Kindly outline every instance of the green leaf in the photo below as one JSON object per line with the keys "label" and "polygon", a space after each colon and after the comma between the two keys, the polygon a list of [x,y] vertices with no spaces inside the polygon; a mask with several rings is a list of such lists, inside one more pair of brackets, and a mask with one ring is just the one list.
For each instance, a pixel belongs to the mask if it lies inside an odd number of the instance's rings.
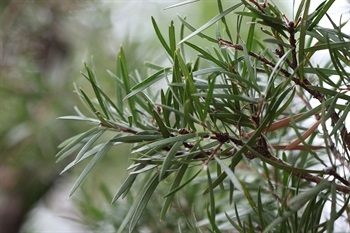
{"label": "green leaf", "polygon": [[[250,103],[258,103],[263,99],[259,98],[253,98],[241,95],[223,94],[218,94],[214,93],[213,95],[212,93],[212,98],[225,99],[229,100],[233,100],[242,101]],[[193,94],[193,96],[207,97],[207,93],[199,93],[197,94]]]}
{"label": "green leaf", "polygon": [[241,181],[236,177],[231,169],[221,160],[215,156],[214,157],[214,158],[219,165],[220,165],[223,170],[227,175],[228,177],[234,185],[239,191],[243,192],[243,187],[242,189]]}
{"label": "green leaf", "polygon": [[151,170],[152,170],[158,166],[157,164],[149,164],[147,165],[141,169],[133,171],[134,172],[130,172],[131,175],[135,174],[139,174],[147,172]]}
{"label": "green leaf", "polygon": [[333,49],[337,49],[350,48],[350,42],[346,42],[346,41],[344,42],[333,42],[328,44],[328,43],[317,44],[317,45],[307,48],[304,49],[304,52],[314,52],[319,50],[323,50],[327,49],[328,50]]}
{"label": "green leaf", "polygon": [[[307,25],[307,24],[309,8],[311,1],[312,0],[306,0],[306,2],[304,8],[303,16],[301,20],[300,27],[299,45],[298,56],[298,61],[300,65],[304,60],[305,44],[306,37]],[[300,74],[304,74],[303,68],[302,64],[300,67],[299,65],[299,70]]]}
{"label": "green leaf", "polygon": [[214,24],[218,21],[220,20],[226,15],[230,13],[234,10],[241,6],[243,4],[241,3],[240,3],[233,6],[222,12],[210,20],[202,26],[192,33],[180,41],[179,44],[183,43],[191,38],[204,30]]}
{"label": "green leaf", "polygon": [[265,39],[262,41],[269,43],[280,45],[284,47],[292,49],[294,47],[289,44],[281,40],[272,38],[267,38],[269,39]]}
{"label": "green leaf", "polygon": [[[215,181],[213,183],[213,188],[214,188],[221,184],[225,178],[226,178],[228,174],[226,172],[222,172],[224,173],[221,173],[221,175],[217,177]],[[242,155],[238,155],[233,157],[230,166],[229,164],[229,168],[232,172],[232,169],[236,167],[237,165],[241,160],[242,159]],[[205,194],[210,190],[207,189],[202,193]],[[219,162],[218,164],[220,165]]]}
{"label": "green leaf", "polygon": [[262,229],[266,228],[266,224],[268,223],[268,219],[266,218],[266,214],[264,210],[264,207],[262,202],[261,193],[261,189],[259,185],[258,192],[258,198],[257,211],[260,223]]}
{"label": "green leaf", "polygon": [[163,137],[160,136],[162,135],[130,135],[128,136],[124,136],[116,137],[110,141],[115,142],[132,143],[134,143],[148,141],[152,141],[157,140]]}
{"label": "green leaf", "polygon": [[193,78],[192,74],[188,69],[178,49],[176,52],[176,58],[179,62],[179,65],[185,77],[185,89],[188,94],[189,95],[184,98],[189,97],[189,100],[193,101],[195,108],[194,110],[197,110],[195,111],[200,117],[200,119],[203,119],[203,115],[202,106],[199,101],[199,98],[194,95],[197,91],[195,87]]}
{"label": "green leaf", "polygon": [[249,52],[244,41],[242,41],[243,52],[244,56],[244,66],[247,71],[248,75],[248,78],[247,78],[250,82],[255,84],[256,86],[257,84],[256,79],[257,81],[257,75],[255,71],[256,70],[252,63],[250,59]]}
{"label": "green leaf", "polygon": [[79,152],[74,161],[74,164],[78,163],[82,157],[87,151],[97,140],[98,139],[99,139],[106,130],[107,129],[101,129],[101,130],[96,133],[96,134],[91,137]]}
{"label": "green leaf", "polygon": [[[96,86],[96,90],[103,96],[104,100],[114,108],[122,120],[125,121],[125,117],[124,117],[122,109],[118,108],[114,103],[108,96],[105,92],[103,92],[100,88]],[[111,113],[109,113],[112,119],[114,119],[113,115],[114,114],[109,111]]]}
{"label": "green leaf", "polygon": [[335,131],[341,130],[344,126],[344,122],[346,122],[347,117],[348,119],[348,114],[350,110],[350,104],[348,104],[345,109],[342,113],[342,114],[338,121],[334,126],[330,134],[328,135],[331,136],[337,132]]}
{"label": "green leaf", "polygon": [[[180,185],[179,186],[179,182],[178,184],[177,182],[175,186],[175,181],[172,186],[169,192],[165,195],[163,196],[166,198],[173,196],[176,192],[180,190],[187,185],[193,181],[202,171],[202,169],[200,169],[190,178]],[[181,173],[181,179],[183,174],[182,174],[181,170],[184,171],[186,170],[188,166],[188,164],[183,164],[177,175],[177,178]],[[183,169],[184,166],[186,169]],[[179,178],[175,179],[178,180],[178,179]],[[203,194],[205,194],[204,192]]]}
{"label": "green leaf", "polygon": [[109,141],[108,142],[104,144],[98,152],[88,164],[75,182],[69,194],[69,196],[72,196],[76,190],[86,178],[90,173],[91,171],[108,151],[112,146],[113,144],[113,142]]}
{"label": "green leaf", "polygon": [[330,1],[325,1],[321,3],[313,13],[313,16],[315,17],[309,16],[310,19],[308,20],[313,20],[310,24],[307,29],[308,31],[312,31],[316,25],[317,25],[327,12],[331,6],[332,6],[335,1],[336,0],[328,0]]}
{"label": "green leaf", "polygon": [[210,107],[210,102],[211,104],[214,89],[216,78],[215,76],[213,79],[208,81],[209,89],[207,93],[207,95],[205,99],[205,105],[203,111],[203,118],[200,120],[204,122]]}
{"label": "green leaf", "polygon": [[161,70],[152,75],[141,82],[137,84],[133,87],[130,89],[132,90],[129,94],[124,97],[124,100],[129,98],[135,95],[141,91],[149,87],[156,82],[162,79],[170,70],[168,67],[167,69]]}
{"label": "green leaf", "polygon": [[209,200],[208,215],[209,221],[211,222],[211,226],[214,228],[217,228],[215,221],[216,211],[214,192],[212,186],[212,181],[209,169],[207,166],[207,177],[209,193]]}
{"label": "green leaf", "polygon": [[106,105],[105,106],[105,101],[101,94],[100,90],[98,86],[96,78],[94,72],[86,65],[88,64],[84,64],[86,69],[88,73],[88,76],[83,75],[89,80],[89,81],[94,91],[96,97],[98,101],[99,105],[104,113],[106,118],[109,119],[110,114]]}
{"label": "green leaf", "polygon": [[59,117],[56,119],[63,120],[70,120],[85,121],[91,122],[96,124],[100,123],[100,121],[94,118],[91,118],[83,116],[61,116],[63,117]]}
{"label": "green leaf", "polygon": [[[279,74],[279,72],[282,67],[282,63],[284,63],[286,59],[288,59],[289,54],[293,51],[291,50],[289,50],[279,59],[272,71],[270,75],[268,81],[269,79],[268,84],[265,92],[269,94],[266,94],[266,98],[270,98],[270,94],[275,96],[279,93],[275,90],[278,89],[274,87],[274,85],[275,81]],[[284,89],[285,86],[281,86],[281,89]],[[291,79],[292,78],[287,79],[290,81]],[[288,83],[287,81],[286,83]]]}
{"label": "green leaf", "polygon": [[70,169],[75,166],[82,161],[97,153],[101,148],[103,145],[104,144],[101,144],[97,145],[90,150],[88,151],[77,161],[74,160],[70,163],[62,170],[60,174],[62,174],[69,170]]}
{"label": "green leaf", "polygon": [[337,209],[336,211],[337,205],[337,201],[336,184],[334,179],[331,183],[330,192],[331,190],[331,206],[330,217],[328,225],[327,232],[332,232],[334,231],[335,221],[337,218]]}
{"label": "green leaf", "polygon": [[164,139],[165,138],[169,138],[170,136],[170,134],[168,130],[163,121],[156,110],[153,109],[152,112],[152,114],[155,120],[156,121],[159,128],[159,130],[162,134]]}
{"label": "green leaf", "polygon": [[289,204],[291,210],[296,211],[298,210],[303,206],[312,198],[320,193],[324,190],[330,187],[330,183],[326,180],[322,180],[321,182],[311,189],[304,192],[298,195],[293,197],[290,199],[288,204]]}
{"label": "green leaf", "polygon": [[176,49],[176,45],[175,30],[174,23],[172,20],[171,23],[169,27],[169,37],[170,49],[173,55],[175,53]]}
{"label": "green leaf", "polygon": [[255,156],[260,158],[263,161],[277,168],[290,172],[306,173],[321,174],[325,172],[322,170],[316,170],[306,169],[300,168],[285,164],[282,164],[276,161],[270,159],[258,153],[252,148],[248,145],[245,146],[255,155]]}
{"label": "green leaf", "polygon": [[[131,86],[128,68],[127,67],[126,57],[125,56],[124,51],[121,47],[118,58],[121,70],[121,74],[124,86],[124,89],[127,95],[128,94],[131,92]],[[133,99],[132,98],[128,98],[128,102],[130,111],[131,111],[132,115],[134,121],[137,122],[138,118],[138,115],[135,107],[135,103]]]}
{"label": "green leaf", "polygon": [[56,155],[56,157],[59,159],[56,161],[60,161],[62,160],[71,154],[71,152],[68,153],[69,150],[74,147],[84,139],[89,137],[93,134],[98,132],[100,130],[99,127],[95,127],[85,132],[75,136],[74,137],[70,139],[69,143],[61,150]]}
{"label": "green leaf", "polygon": [[164,160],[160,170],[160,174],[159,178],[162,179],[165,177],[165,174],[172,164],[171,163],[173,159],[179,150],[179,149],[183,143],[182,141],[177,141],[172,147]]}
{"label": "green leaf", "polygon": [[169,46],[162,35],[158,26],[154,18],[152,16],[151,20],[152,18],[152,23],[155,30],[157,36],[162,45],[166,51],[169,55],[171,57],[173,57],[173,55]]}
{"label": "green leaf", "polygon": [[119,233],[123,232],[127,224],[130,222],[129,228],[129,232],[133,232],[134,227],[135,228],[136,224],[141,216],[142,213],[147,205],[148,202],[159,183],[159,180],[158,175],[156,172],[148,181],[143,187],[140,193],[131,207],[128,213],[119,227],[117,233]]}
{"label": "green leaf", "polygon": [[197,46],[194,44],[187,42],[185,42],[185,44],[191,47],[202,54],[204,58],[210,61],[211,61],[220,67],[224,69],[227,69],[227,65],[223,62],[219,60],[212,56],[212,55],[201,48]]}
{"label": "green leaf", "polygon": [[249,190],[246,186],[243,181],[239,180],[240,184],[245,196],[253,210],[256,211],[256,208],[257,206],[252,197]]}
{"label": "green leaf", "polygon": [[132,152],[135,153],[141,152],[148,149],[158,147],[164,147],[166,146],[177,142],[180,141],[188,140],[189,139],[207,135],[210,134],[207,132],[201,132],[197,133],[192,133],[184,135],[179,135],[175,137],[168,138],[156,141],[143,146],[140,148],[137,149]]}
{"label": "green leaf", "polygon": [[328,187],[329,187],[329,185],[328,181],[324,180],[322,182],[317,185],[313,188],[304,192],[303,193],[291,198],[289,202],[290,207],[291,211],[285,211],[283,215],[278,217],[273,221],[265,228],[263,232],[266,233],[271,231],[281,223],[284,221],[305,205],[309,200],[316,196],[322,191]]}
{"label": "green leaf", "polygon": [[172,5],[165,8],[163,9],[165,10],[181,6],[188,4],[189,4],[200,1],[201,0],[189,0],[185,1],[178,3]]}
{"label": "green leaf", "polygon": [[[196,28],[194,27],[186,21],[186,19],[181,17],[179,14],[178,17],[184,26],[189,29],[189,30],[193,32],[196,31]],[[196,35],[207,40],[214,43],[217,43],[217,39],[214,38],[207,35],[203,33],[200,32]],[[183,37],[180,39],[183,40]],[[183,52],[183,49],[180,50]],[[183,45],[183,44],[184,43],[180,44]]]}
{"label": "green leaf", "polygon": [[[116,201],[123,195],[124,198],[132,186],[138,174],[139,173],[133,173],[135,174],[130,174],[126,180],[124,181],[122,185],[119,189],[115,195],[112,200],[112,204],[113,203]],[[137,171],[143,169],[146,165],[147,164],[142,164],[138,163],[140,164],[136,164],[136,169],[133,171]]]}
{"label": "green leaf", "polygon": [[[112,72],[108,70],[107,71],[108,75],[115,81],[115,89],[116,97],[115,95],[116,105],[119,110],[121,110],[123,109],[123,88],[124,85],[120,77],[115,74]],[[122,69],[121,70],[121,65],[119,61],[119,59],[117,59],[116,66],[116,73],[117,73],[121,76],[120,74]],[[121,114],[121,118],[125,121],[125,119],[123,114]]]}
{"label": "green leaf", "polygon": [[[338,94],[338,92],[337,91],[328,89],[323,87],[317,86],[310,86],[312,85],[308,86],[310,88],[314,90],[318,91],[324,95],[334,96]],[[350,96],[344,93],[340,93],[339,96],[340,99],[344,99],[345,100],[350,101]]]}
{"label": "green leaf", "polygon": [[184,117],[184,123],[182,127],[192,129],[190,130],[196,131],[196,128],[194,124],[197,121],[195,121],[193,116],[192,115],[193,109],[193,105],[190,99],[186,99],[184,103],[183,109]]}
{"label": "green leaf", "polygon": [[81,89],[80,90],[80,91],[82,95],[84,100],[87,102],[93,113],[97,112],[97,111],[93,104],[85,92]]}
{"label": "green leaf", "polygon": [[[222,17],[221,20],[223,23],[225,27],[225,30],[228,36],[231,41],[233,40],[230,30],[230,27],[228,25],[225,17]],[[224,12],[222,4],[222,2],[223,1],[219,0],[217,2],[220,14],[221,13],[223,13]]]}
{"label": "green leaf", "polygon": [[252,49],[255,38],[254,37],[256,36],[255,31],[255,24],[256,26],[255,21],[256,20],[254,17],[250,23],[250,25],[247,38],[246,40],[247,42],[246,48],[247,46],[247,51],[251,51]]}
{"label": "green leaf", "polygon": [[271,27],[273,30],[278,31],[278,33],[285,37],[286,37],[284,30],[286,30],[286,27],[284,23],[281,19],[280,17],[277,17],[273,15],[265,14],[261,12],[255,8],[251,6],[244,0],[242,0],[247,7],[250,11],[251,12],[234,12],[237,14],[243,16],[249,17],[256,18],[258,23],[264,25]]}
{"label": "green leaf", "polygon": [[[243,232],[244,231],[242,227],[238,224],[234,222],[226,212],[225,213],[226,218],[235,229],[236,230],[239,232]],[[237,214],[236,215],[239,219],[239,215]]]}

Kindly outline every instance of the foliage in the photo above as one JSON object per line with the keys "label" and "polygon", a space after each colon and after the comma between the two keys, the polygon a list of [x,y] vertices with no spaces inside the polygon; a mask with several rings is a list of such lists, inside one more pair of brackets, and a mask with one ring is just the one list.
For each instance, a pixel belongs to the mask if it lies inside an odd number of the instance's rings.
{"label": "foliage", "polygon": [[[59,119],[85,121],[93,125],[91,129],[69,139],[59,145],[62,149],[57,155],[59,162],[73,154],[75,158],[64,171],[79,164],[85,160],[89,161],[71,189],[71,196],[111,148],[123,144],[131,144],[129,175],[112,199],[113,203],[122,198],[132,198],[130,209],[114,225],[118,233],[127,229],[131,232],[147,227],[155,232],[154,220],[142,223],[144,218],[151,218],[155,215],[142,214],[162,206],[159,215],[165,224],[174,225],[172,229],[197,231],[222,232],[234,230],[240,232],[310,232],[333,231],[336,221],[348,225],[350,138],[346,121],[350,109],[349,84],[350,36],[341,31],[346,22],[335,23],[326,13],[335,0],[322,1],[314,12],[309,12],[311,1],[301,1],[292,19],[288,19],[275,4],[266,1],[262,3],[244,0],[225,9],[221,0],[217,0],[219,14],[197,29],[183,18],[178,17],[182,24],[178,32],[172,21],[167,35],[160,30],[157,21],[152,18],[156,36],[163,47],[171,64],[167,66],[146,63],[152,72],[149,76],[129,71],[127,59],[122,47],[119,52],[115,72],[107,71],[115,85],[115,97],[105,93],[93,69],[86,64],[83,75],[91,85],[95,98],[90,97],[85,90],[76,87],[76,92],[89,112],[77,111],[77,116],[66,116]],[[323,51],[328,51],[329,59],[325,64],[319,64],[315,57]],[[202,48],[199,43],[190,42],[194,36],[211,43],[212,48]],[[331,22],[332,28],[322,27],[319,23],[324,16]],[[231,22],[225,18],[232,14],[236,16],[235,34]],[[205,33],[205,29],[216,26],[216,37]],[[199,54],[191,61],[184,53],[191,50]],[[256,31],[262,31],[265,35],[264,40],[256,39]],[[177,217],[167,219],[175,208],[178,213]],[[97,141],[108,132],[109,140]],[[243,29],[246,21],[250,22],[246,34]],[[183,209],[189,209],[181,220]],[[139,189],[138,196],[134,196],[134,189]],[[183,200],[187,191],[192,194]],[[185,29],[192,32],[185,37]],[[329,205],[330,213],[324,217]]]}

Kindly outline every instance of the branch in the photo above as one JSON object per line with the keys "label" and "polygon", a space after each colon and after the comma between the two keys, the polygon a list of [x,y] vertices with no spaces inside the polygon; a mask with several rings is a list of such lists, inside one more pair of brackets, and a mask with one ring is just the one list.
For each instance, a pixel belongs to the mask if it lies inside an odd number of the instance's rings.
{"label": "branch", "polygon": [[[313,97],[317,99],[322,103],[326,100],[322,93],[319,92],[310,88],[311,84],[308,79],[304,77],[301,82],[301,80],[297,78],[293,77],[292,77],[293,82],[295,83],[301,87],[305,90]],[[273,68],[277,65],[265,57],[257,54],[251,51],[248,51],[248,54],[253,57],[267,65]],[[243,47],[241,45],[232,43],[232,42],[225,40],[221,38],[217,38],[220,46],[225,46],[233,48],[237,50],[243,51]],[[350,132],[349,134],[344,124],[341,130],[341,135],[342,139],[345,143],[346,144],[348,149],[350,148]],[[334,124],[336,124],[339,120],[340,119],[338,114],[337,113],[333,111],[333,112],[330,116]],[[282,72],[284,76],[288,78],[293,75],[286,70],[280,67],[280,71]],[[292,63],[294,67],[296,60],[293,59]]]}

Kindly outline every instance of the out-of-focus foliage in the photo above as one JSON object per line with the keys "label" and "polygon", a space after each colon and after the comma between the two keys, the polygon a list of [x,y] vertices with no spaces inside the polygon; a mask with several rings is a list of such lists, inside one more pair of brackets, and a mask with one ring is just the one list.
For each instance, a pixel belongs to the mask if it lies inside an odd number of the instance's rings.
{"label": "out-of-focus foliage", "polygon": [[[330,0],[322,1],[314,11],[310,11],[311,1],[302,1],[294,6],[293,15],[287,16],[272,2],[242,1],[223,5],[222,1],[217,0],[217,14],[200,27],[195,27],[185,17],[179,16],[180,26],[171,21],[167,30],[160,30],[161,23],[153,18],[152,23],[159,42],[163,47],[170,65],[147,63],[149,71],[140,73],[129,68],[129,60],[125,48],[120,49],[114,70],[106,72],[114,83],[115,95],[106,94],[99,73],[86,63],[83,75],[91,85],[92,95],[78,87],[76,92],[86,108],[79,108],[76,116],[67,116],[60,119],[84,121],[92,125],[90,129],[64,141],[60,146],[61,150],[57,155],[59,161],[74,155],[74,160],[65,168],[64,172],[85,162],[84,167],[71,189],[72,196],[112,147],[126,144],[131,146],[129,175],[114,195],[106,188],[102,188],[106,197],[118,206],[110,212],[100,211],[98,204],[87,205],[95,198],[87,193],[81,204],[82,212],[101,217],[91,225],[97,232],[107,226],[113,231],[122,232],[127,228],[130,232],[146,230],[153,232],[194,232],[202,230],[212,232],[309,232],[336,231],[335,227],[348,225],[349,213],[348,206],[350,198],[349,163],[350,134],[346,124],[350,110],[349,85],[350,36],[342,30],[347,21],[335,22],[326,14],[335,1]],[[319,65],[315,58],[321,51],[327,51],[329,55],[327,63]],[[331,27],[327,28],[319,22],[328,17]],[[157,210],[162,221],[158,223],[155,217]],[[263,33],[265,37],[256,37],[257,30]],[[206,28],[215,28],[214,33],[210,33]],[[195,56],[188,51],[197,51]],[[166,82],[162,85],[155,84],[162,81]],[[121,152],[114,156],[124,156]],[[229,20],[234,15],[235,20]]]}
{"label": "out-of-focus foliage", "polygon": [[[71,71],[68,67],[73,57],[72,50],[73,46],[62,31],[62,19],[66,16],[67,9],[78,9],[80,4],[71,4],[64,7],[51,1],[26,3],[14,1],[8,3],[1,12],[1,59],[0,63],[1,77],[1,113],[0,140],[1,162],[0,169],[1,179],[0,186],[1,191],[0,214],[1,228],[6,232],[18,232],[28,212],[53,184],[59,173],[60,166],[53,166],[54,160],[51,155],[55,150],[55,145],[61,138],[74,132],[72,125],[64,125],[55,123],[55,119],[61,110],[69,111],[68,98],[66,103],[61,101],[61,95],[64,91]],[[67,97],[73,96],[67,93]]]}
{"label": "out-of-focus foliage", "polygon": [[[106,64],[115,56],[104,43],[95,42],[102,39],[95,35],[105,30],[111,31],[110,14],[109,8],[101,7],[100,11],[92,2],[68,1],[2,1],[1,16],[1,46],[0,73],[1,77],[0,94],[0,188],[1,192],[0,205],[0,218],[1,230],[5,232],[18,232],[28,213],[36,204],[40,200],[45,199],[46,194],[54,185],[64,164],[56,165],[54,155],[57,151],[57,145],[62,139],[83,129],[84,125],[63,124],[55,119],[63,112],[73,112],[74,95],[72,91],[72,82],[80,76],[79,69],[74,68],[81,66],[83,59],[90,59],[91,54],[95,54],[101,63]],[[89,15],[89,20],[99,22],[100,25],[86,25],[87,17],[83,17],[89,11],[94,13]]]}

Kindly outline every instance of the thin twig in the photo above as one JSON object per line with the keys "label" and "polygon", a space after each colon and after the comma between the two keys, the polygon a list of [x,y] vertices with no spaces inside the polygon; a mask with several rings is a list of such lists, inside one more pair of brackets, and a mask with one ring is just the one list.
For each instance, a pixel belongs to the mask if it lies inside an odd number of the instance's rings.
{"label": "thin twig", "polygon": [[[293,82],[295,83],[301,87],[309,93],[315,98],[319,100],[321,103],[325,101],[325,98],[319,91],[311,89],[309,86],[312,86],[308,79],[305,78],[305,77],[301,80],[297,78],[293,77],[292,78]],[[267,65],[273,67],[273,68],[277,65],[265,57],[257,54],[251,51],[248,51],[248,54],[253,57]],[[233,48],[237,50],[243,51],[243,47],[241,45],[232,43],[232,42],[225,40],[221,38],[218,38],[219,45]],[[341,130],[341,136],[343,140],[347,146],[348,149],[350,149],[350,132],[349,134],[344,124]],[[334,124],[335,124],[340,120],[339,115],[335,112],[333,112],[330,116]],[[285,77],[291,77],[292,74],[288,72],[288,71],[284,69],[279,67],[281,72],[282,72]]]}

